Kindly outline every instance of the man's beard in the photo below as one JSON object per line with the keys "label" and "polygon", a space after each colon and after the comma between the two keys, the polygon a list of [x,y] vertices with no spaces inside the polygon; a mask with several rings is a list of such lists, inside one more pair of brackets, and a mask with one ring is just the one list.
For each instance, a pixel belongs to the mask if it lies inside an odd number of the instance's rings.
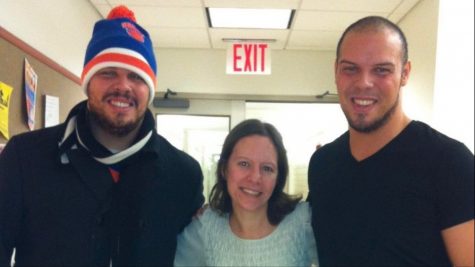
{"label": "man's beard", "polygon": [[359,117],[355,120],[351,120],[350,116],[345,113],[345,115],[350,126],[352,128],[358,132],[365,133],[370,133],[377,130],[386,124],[394,113],[398,105],[399,101],[399,96],[398,96],[395,102],[391,107],[391,108],[384,113],[382,117],[378,118],[373,122],[369,124],[366,125],[362,123],[358,123],[358,119],[364,120],[364,115],[358,115]]}
{"label": "man's beard", "polygon": [[137,120],[127,123],[120,121],[113,121],[108,118],[102,113],[90,108],[89,111],[89,119],[93,121],[102,129],[106,132],[117,137],[121,137],[125,136],[130,133],[135,129],[140,126],[140,124],[143,120],[145,113],[140,116]]}

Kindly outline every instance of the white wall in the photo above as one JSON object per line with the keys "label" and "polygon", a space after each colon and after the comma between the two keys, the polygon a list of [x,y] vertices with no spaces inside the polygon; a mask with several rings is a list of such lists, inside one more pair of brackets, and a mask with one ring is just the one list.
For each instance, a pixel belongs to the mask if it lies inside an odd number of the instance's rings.
{"label": "white wall", "polygon": [[398,24],[404,32],[408,41],[409,59],[412,65],[411,73],[408,84],[403,89],[403,108],[410,118],[426,122],[432,124],[434,78],[437,35],[437,26],[438,4],[438,0],[424,0],[419,2],[403,20]]}
{"label": "white wall", "polygon": [[94,23],[101,18],[97,12],[87,0],[0,0],[0,26],[78,76],[81,74],[86,47],[91,36]]}
{"label": "white wall", "polygon": [[157,49],[156,53],[158,68],[158,91],[164,91],[169,88],[178,92],[197,93],[236,94],[290,95],[315,95],[320,94],[328,90],[336,92],[333,80],[333,70],[334,52],[328,52],[276,50],[271,51],[272,63],[272,75],[226,75],[225,71],[226,61],[226,50]]}
{"label": "white wall", "polygon": [[404,89],[403,107],[411,118],[423,121],[445,134],[462,142],[473,152],[474,148],[474,14],[474,0],[423,0],[399,23],[405,33],[409,44],[409,54],[413,69],[408,85]]}
{"label": "white wall", "polygon": [[474,151],[474,23],[474,4],[473,0],[440,0],[439,19],[439,29],[437,41],[437,55],[435,77],[434,102],[433,122],[435,127],[448,135],[465,143],[472,152]]}

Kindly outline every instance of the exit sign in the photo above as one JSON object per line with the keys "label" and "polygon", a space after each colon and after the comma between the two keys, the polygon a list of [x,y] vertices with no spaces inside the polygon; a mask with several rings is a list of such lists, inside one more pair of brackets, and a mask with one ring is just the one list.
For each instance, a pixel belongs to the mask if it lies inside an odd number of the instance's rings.
{"label": "exit sign", "polygon": [[236,43],[233,43],[228,46],[227,55],[226,74],[240,74],[263,75],[267,75],[271,74],[271,60],[270,49],[269,44],[265,43],[245,42],[240,42]]}

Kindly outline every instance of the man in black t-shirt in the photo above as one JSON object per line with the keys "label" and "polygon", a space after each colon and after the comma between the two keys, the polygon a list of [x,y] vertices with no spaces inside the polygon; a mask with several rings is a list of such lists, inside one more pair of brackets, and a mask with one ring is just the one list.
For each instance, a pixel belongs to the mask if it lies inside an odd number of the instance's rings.
{"label": "man in black t-shirt", "polygon": [[349,26],[342,35],[338,44],[335,66],[335,79],[341,107],[349,123],[349,130],[334,141],[317,150],[311,158],[309,168],[309,201],[312,207],[312,223],[317,243],[319,261],[322,266],[397,266],[412,265],[435,266],[474,266],[474,155],[461,143],[444,135],[421,122],[413,121],[403,112],[401,100],[401,89],[407,83],[411,68],[405,36],[397,25],[382,17],[366,17]]}

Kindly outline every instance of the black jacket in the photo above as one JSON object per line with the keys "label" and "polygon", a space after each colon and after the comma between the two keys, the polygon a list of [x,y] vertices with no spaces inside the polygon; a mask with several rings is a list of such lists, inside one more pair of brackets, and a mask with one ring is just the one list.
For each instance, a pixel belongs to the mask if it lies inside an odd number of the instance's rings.
{"label": "black jacket", "polygon": [[114,184],[107,167],[91,158],[87,151],[81,147],[68,152],[69,164],[61,164],[58,148],[58,141],[63,125],[19,135],[11,139],[0,156],[0,266],[9,266],[12,250],[16,247],[16,266],[110,266],[110,257],[114,258],[114,266],[172,266],[176,247],[176,235],[188,224],[196,210],[203,204],[202,185],[202,174],[199,164],[191,157],[175,148],[162,137],[155,133],[142,150],[125,160],[119,183]]}

